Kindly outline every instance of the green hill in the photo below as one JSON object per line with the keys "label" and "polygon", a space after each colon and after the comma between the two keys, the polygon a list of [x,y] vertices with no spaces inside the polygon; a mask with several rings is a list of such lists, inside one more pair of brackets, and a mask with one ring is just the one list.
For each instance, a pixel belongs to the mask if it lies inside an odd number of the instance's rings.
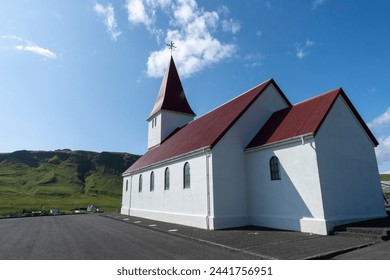
{"label": "green hill", "polygon": [[90,204],[95,204],[104,211],[119,211],[121,203],[122,183],[121,174],[140,157],[139,156],[125,153],[104,152],[100,153],[84,151],[58,150],[54,151],[27,151],[23,150],[5,154],[0,154],[0,215],[12,212],[20,212],[24,209],[29,210],[40,210],[47,211],[54,208],[66,213],[74,208],[85,207]]}
{"label": "green hill", "polygon": [[390,174],[380,174],[380,177],[381,181],[390,181]]}

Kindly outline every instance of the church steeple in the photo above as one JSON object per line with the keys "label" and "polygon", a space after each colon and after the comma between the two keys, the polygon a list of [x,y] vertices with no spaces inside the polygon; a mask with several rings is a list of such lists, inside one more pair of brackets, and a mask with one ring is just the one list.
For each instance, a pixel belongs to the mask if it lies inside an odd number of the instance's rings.
{"label": "church steeple", "polygon": [[156,113],[162,110],[165,110],[173,112],[188,114],[195,116],[195,115],[188,102],[184,93],[184,92],[172,55],[171,57],[169,66],[165,73],[159,92],[157,99],[149,118],[153,117]]}
{"label": "church steeple", "polygon": [[187,100],[172,56],[171,55],[169,66],[165,73],[155,104],[147,120],[149,125],[148,134],[148,149],[159,144],[177,128],[183,126],[194,119],[195,115]]}

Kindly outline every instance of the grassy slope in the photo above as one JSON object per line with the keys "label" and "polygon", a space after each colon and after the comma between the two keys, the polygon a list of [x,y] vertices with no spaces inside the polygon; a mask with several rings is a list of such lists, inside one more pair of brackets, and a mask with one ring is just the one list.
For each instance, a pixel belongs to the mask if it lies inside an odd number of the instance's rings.
{"label": "grassy slope", "polygon": [[390,181],[390,174],[380,174],[380,177],[381,181]]}
{"label": "grassy slope", "polygon": [[93,203],[105,211],[116,211],[120,210],[122,186],[121,173],[139,157],[126,154],[108,153],[101,154],[84,152],[80,154],[70,151],[64,154],[55,155],[49,154],[46,158],[43,154],[33,156],[36,161],[16,160],[0,160],[0,215],[25,209],[47,210],[55,208],[63,212],[67,212],[76,207],[84,207]]}

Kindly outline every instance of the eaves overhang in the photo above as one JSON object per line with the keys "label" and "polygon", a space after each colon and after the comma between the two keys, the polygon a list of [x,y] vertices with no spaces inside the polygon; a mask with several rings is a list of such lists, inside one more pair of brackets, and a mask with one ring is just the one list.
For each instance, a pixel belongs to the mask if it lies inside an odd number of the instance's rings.
{"label": "eaves overhang", "polygon": [[296,136],[286,139],[281,140],[276,142],[269,143],[259,146],[248,148],[245,149],[245,152],[249,153],[267,149],[275,147],[278,147],[292,144],[297,143],[301,143],[302,145],[306,144],[306,141],[310,140],[316,137],[314,131],[313,133],[309,133],[302,135]]}
{"label": "eaves overhang", "polygon": [[175,162],[187,160],[192,157],[204,154],[208,154],[212,151],[211,150],[210,146],[208,146],[177,156],[158,162],[148,165],[138,169],[133,170],[128,172],[124,172],[121,177],[126,177],[135,174],[141,173],[148,170],[153,169],[170,164],[177,163]]}

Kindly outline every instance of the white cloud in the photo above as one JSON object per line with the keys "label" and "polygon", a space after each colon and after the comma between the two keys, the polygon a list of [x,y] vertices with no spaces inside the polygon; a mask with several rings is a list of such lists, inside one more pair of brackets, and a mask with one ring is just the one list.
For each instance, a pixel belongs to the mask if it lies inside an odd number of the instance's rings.
{"label": "white cloud", "polygon": [[389,125],[390,127],[390,107],[388,107],[386,111],[387,112],[385,112],[377,117],[372,121],[367,125],[371,128],[377,128]]}
{"label": "white cloud", "polygon": [[171,4],[172,2],[172,0],[146,0],[146,1],[149,6],[155,7],[159,7],[163,8]]}
{"label": "white cloud", "polygon": [[[210,65],[232,56],[236,49],[235,45],[220,42],[214,35],[222,22],[222,29],[236,34],[240,28],[239,22],[235,20],[225,19],[228,22],[221,21],[217,11],[207,11],[203,8],[200,8],[195,0],[127,0],[128,19],[133,24],[143,24],[152,34],[156,35],[158,42],[161,37],[165,36],[164,42],[173,41],[177,47],[174,51],[174,57],[181,76],[188,77]],[[165,42],[162,49],[154,51],[150,54],[147,63],[147,75],[153,77],[162,77],[169,61],[170,50],[166,49]],[[169,16],[169,27],[165,30],[157,29],[155,23],[158,9],[163,10],[165,15]],[[217,10],[226,17],[229,13],[229,9],[225,6],[222,6]]]}
{"label": "white cloud", "polygon": [[262,31],[257,31],[256,33],[256,37],[261,38],[262,36]]}
{"label": "white cloud", "polygon": [[179,26],[182,25],[189,23],[195,20],[197,15],[196,16],[197,4],[195,0],[180,0],[176,2],[178,3],[177,4],[173,4],[173,8],[174,20]]}
{"label": "white cloud", "polygon": [[315,9],[323,5],[326,1],[327,0],[316,0],[312,2],[312,9]]}
{"label": "white cloud", "polygon": [[380,138],[379,140],[379,144],[376,148],[375,150],[377,159],[379,165],[384,163],[388,161],[390,161],[390,136],[386,138]]}
{"label": "white cloud", "polygon": [[113,40],[116,41],[119,36],[121,35],[121,31],[117,31],[117,22],[116,22],[114,9],[111,3],[109,3],[105,8],[102,4],[96,3],[94,7],[95,12],[104,19],[104,23],[107,27],[107,31],[110,33]]}
{"label": "white cloud", "polygon": [[271,4],[268,0],[265,4],[268,9],[271,9],[272,7],[272,5]]}
{"label": "white cloud", "polygon": [[306,54],[304,52],[302,48],[298,48],[296,52],[296,56],[300,59],[303,59],[304,58]]}
{"label": "white cloud", "polygon": [[172,4],[172,0],[126,0],[126,7],[128,15],[128,20],[131,24],[136,25],[144,25],[150,33],[156,36],[156,39],[159,45],[161,42],[161,38],[164,37],[164,31],[155,25],[157,10],[159,9],[164,10],[168,8]]}
{"label": "white cloud", "polygon": [[263,54],[262,56],[261,53],[250,53],[244,57],[245,62],[246,60],[245,66],[248,67],[258,67],[262,65]]}
{"label": "white cloud", "polygon": [[[232,56],[235,50],[235,46],[228,44],[223,44],[211,36],[206,36],[202,37],[198,36],[190,37],[174,31],[169,31],[167,37],[172,38],[178,48],[175,51],[175,60],[178,66],[181,76],[187,77],[201,70],[211,64],[216,63],[225,58]],[[161,50],[152,52],[148,59],[147,66],[147,74],[152,77],[162,77],[167,66],[168,58],[171,52],[167,49],[163,49]]]}
{"label": "white cloud", "polygon": [[[143,1],[141,0],[127,0],[126,9],[127,7],[128,16],[128,20],[133,24],[143,24],[149,27],[153,22],[153,11],[150,15],[146,13],[146,9]],[[156,4],[153,0],[153,3],[151,3],[151,6],[154,6]]]}
{"label": "white cloud", "polygon": [[379,145],[375,148],[378,164],[384,166],[381,168],[388,168],[390,165],[390,136],[388,136],[390,132],[389,130],[390,126],[390,107],[388,107],[384,113],[378,116],[368,123],[369,129],[374,129],[377,133],[382,134],[378,141]]}
{"label": "white cloud", "polygon": [[31,52],[48,58],[52,58],[53,59],[57,57],[57,55],[53,52],[49,50],[38,46],[30,42],[29,41],[28,45],[18,45],[17,44],[16,49]]}
{"label": "white cloud", "polygon": [[217,11],[219,15],[220,14],[225,16],[229,16],[230,12],[229,8],[225,5],[221,5],[223,6],[218,7]]}
{"label": "white cloud", "polygon": [[225,32],[230,32],[234,34],[238,33],[240,31],[241,27],[241,25],[239,21],[235,19],[231,18],[226,18],[230,15],[230,11],[228,7],[224,5],[223,5],[219,7],[218,6],[217,13],[220,15],[224,16],[224,18],[222,21],[222,30]]}
{"label": "white cloud", "polygon": [[297,58],[302,59],[307,56],[310,52],[310,49],[315,46],[315,42],[308,39],[307,39],[305,43],[306,44],[300,45],[302,44],[296,44],[295,47],[295,53]]}
{"label": "white cloud", "polygon": [[4,35],[0,37],[2,39],[9,40],[13,40],[21,42],[23,42],[23,39],[20,37],[13,35]]}
{"label": "white cloud", "polygon": [[305,46],[308,47],[315,46],[315,42],[308,39],[307,38]]}
{"label": "white cloud", "polygon": [[241,27],[240,22],[238,20],[232,19],[228,19],[230,20],[223,20],[222,23],[222,27],[223,31],[228,32],[233,32],[231,33],[235,34],[240,31]]}
{"label": "white cloud", "polygon": [[2,35],[0,38],[4,40],[6,40],[15,41],[19,43],[14,45],[11,47],[17,49],[15,50],[31,52],[35,54],[37,54],[44,57],[53,59],[57,58],[57,54],[54,52],[48,49],[41,47],[30,41],[24,39],[18,36],[12,35]]}

